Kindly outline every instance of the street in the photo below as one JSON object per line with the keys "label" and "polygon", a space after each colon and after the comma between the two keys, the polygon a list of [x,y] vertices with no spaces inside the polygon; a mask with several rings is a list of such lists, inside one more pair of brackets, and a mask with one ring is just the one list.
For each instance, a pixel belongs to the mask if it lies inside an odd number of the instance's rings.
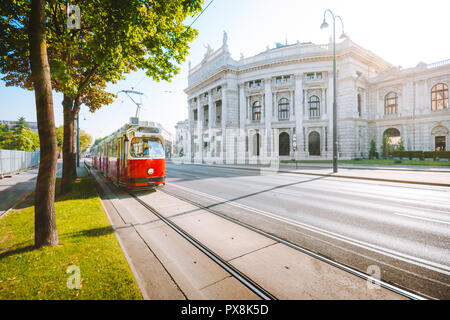
{"label": "street", "polygon": [[166,168],[167,180],[166,191],[192,200],[203,205],[297,244],[305,248],[367,273],[379,268],[382,279],[433,298],[450,298],[450,217],[450,192],[449,188],[418,185],[289,174],[281,174],[225,168],[190,165],[177,165],[167,163]]}

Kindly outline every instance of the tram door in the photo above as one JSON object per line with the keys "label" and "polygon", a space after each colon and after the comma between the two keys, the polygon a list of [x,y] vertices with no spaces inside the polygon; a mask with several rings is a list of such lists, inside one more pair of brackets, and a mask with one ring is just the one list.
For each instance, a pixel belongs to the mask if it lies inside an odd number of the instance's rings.
{"label": "tram door", "polygon": [[129,141],[126,136],[124,137],[122,137],[122,152],[121,157],[122,163],[121,161],[122,172],[122,176],[127,177],[127,168],[128,152],[129,144],[128,146],[128,141]]}
{"label": "tram door", "polygon": [[122,172],[122,164],[121,166],[122,160],[121,162],[122,156],[122,138],[120,138],[116,141],[117,145],[116,166],[117,170],[116,171],[116,175],[117,183],[119,183]]}

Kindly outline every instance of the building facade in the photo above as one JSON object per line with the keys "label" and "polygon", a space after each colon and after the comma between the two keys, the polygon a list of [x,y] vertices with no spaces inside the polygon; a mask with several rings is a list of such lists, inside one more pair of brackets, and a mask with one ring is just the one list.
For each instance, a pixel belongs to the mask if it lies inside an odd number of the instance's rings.
{"label": "building facade", "polygon": [[183,157],[185,157],[188,149],[187,144],[188,146],[189,138],[189,124],[187,118],[186,120],[177,122],[176,126],[175,124],[176,133],[174,149],[174,156]]}
{"label": "building facade", "polygon": [[[332,159],[333,123],[333,63],[332,44],[317,45],[310,43],[298,43],[290,45],[279,45],[250,58],[232,59],[227,46],[227,36],[224,32],[223,46],[214,52],[209,46],[202,62],[189,70],[188,85],[184,92],[188,95],[189,117],[188,121],[187,158],[194,162],[231,163],[243,163],[266,162],[274,159],[321,160]],[[397,68],[369,51],[347,39],[336,45],[337,67],[337,110],[338,152],[340,160],[368,157],[370,142],[374,140],[379,151],[384,136],[389,135],[392,143],[403,143],[406,150],[448,150],[450,121],[450,111],[448,105],[448,87],[450,83],[450,60],[428,65],[420,62],[415,68],[405,69]]]}

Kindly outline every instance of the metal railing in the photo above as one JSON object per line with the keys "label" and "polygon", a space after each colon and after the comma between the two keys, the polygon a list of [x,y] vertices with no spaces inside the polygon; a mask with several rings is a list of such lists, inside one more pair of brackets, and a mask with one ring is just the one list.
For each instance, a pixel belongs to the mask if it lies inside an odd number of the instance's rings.
{"label": "metal railing", "polygon": [[35,166],[39,164],[40,152],[25,151],[11,150],[0,150],[0,175],[12,173],[27,169]]}

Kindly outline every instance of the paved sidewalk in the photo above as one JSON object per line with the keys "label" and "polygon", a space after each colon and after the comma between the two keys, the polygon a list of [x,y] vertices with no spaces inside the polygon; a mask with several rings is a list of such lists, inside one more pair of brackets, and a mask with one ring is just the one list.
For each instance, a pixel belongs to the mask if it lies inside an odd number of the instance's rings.
{"label": "paved sidewalk", "polygon": [[26,171],[22,172],[19,174],[14,174],[7,178],[0,179],[0,217],[4,215],[7,211],[15,205],[20,202],[29,194],[35,189],[36,180],[38,169],[36,168]]}
{"label": "paved sidewalk", "polygon": [[[278,167],[276,166],[241,165],[213,164],[191,164],[189,165],[210,166],[215,166],[225,168],[244,169],[261,171],[261,174],[268,174],[276,172],[283,173],[308,174],[320,176],[327,176],[339,178],[346,178],[367,180],[382,181],[400,183],[404,183],[450,187],[450,170],[445,170],[440,171],[434,170],[417,170],[405,169],[397,170],[381,168],[346,168],[340,167],[337,174],[333,173],[332,168],[314,167],[307,165],[296,169],[295,165],[291,166],[282,165]],[[172,163],[177,164],[173,160]]]}

